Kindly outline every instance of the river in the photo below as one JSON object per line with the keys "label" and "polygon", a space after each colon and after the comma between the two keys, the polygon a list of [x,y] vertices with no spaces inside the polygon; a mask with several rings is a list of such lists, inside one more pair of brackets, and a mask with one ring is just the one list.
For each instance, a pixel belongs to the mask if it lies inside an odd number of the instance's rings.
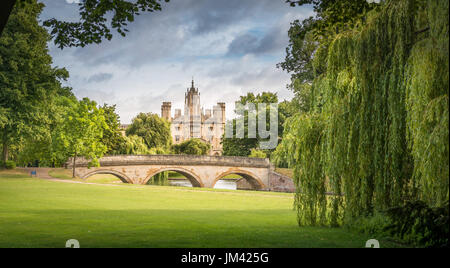
{"label": "river", "polygon": [[[215,189],[219,189],[236,190],[237,188],[236,181],[234,180],[230,180],[226,179],[228,180],[219,180],[214,187]],[[170,185],[175,186],[188,187],[192,187],[192,185],[189,180],[177,179],[169,179],[169,181]]]}

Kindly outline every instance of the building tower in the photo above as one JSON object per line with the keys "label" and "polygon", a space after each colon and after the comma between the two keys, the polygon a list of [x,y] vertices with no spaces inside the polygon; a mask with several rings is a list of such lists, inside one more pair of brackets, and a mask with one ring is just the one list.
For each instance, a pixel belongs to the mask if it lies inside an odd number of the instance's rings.
{"label": "building tower", "polygon": [[200,94],[197,87],[196,89],[194,85],[194,80],[192,80],[192,84],[191,88],[188,88],[186,93],[185,96],[185,114],[189,114],[192,118],[192,116],[197,116],[201,114],[200,103]]}
{"label": "building tower", "polygon": [[188,127],[187,131],[190,138],[201,138],[201,117],[202,115],[200,105],[200,94],[198,90],[194,85],[194,80],[192,80],[191,88],[188,88],[185,97],[185,118],[188,123]]}
{"label": "building tower", "polygon": [[162,118],[166,119],[169,122],[171,122],[172,119],[171,114],[171,102],[163,102],[162,106],[161,107],[161,114]]}
{"label": "building tower", "polygon": [[226,117],[225,112],[226,114],[226,104],[222,102],[218,103],[218,104],[221,110],[221,122],[223,125],[224,127],[225,125]]}
{"label": "building tower", "polygon": [[174,117],[171,116],[171,102],[164,102],[161,107],[161,117],[171,122],[171,132],[174,144],[179,144],[193,138],[197,138],[211,144],[211,150],[208,154],[218,156],[222,155],[223,148],[221,143],[225,128],[226,117],[225,110],[225,103],[220,102],[213,106],[213,110],[209,109],[203,110],[200,104],[200,94],[198,88],[195,87],[194,80],[192,80],[191,88],[187,88],[185,95],[184,114],[182,114],[182,109],[176,109],[175,112]]}

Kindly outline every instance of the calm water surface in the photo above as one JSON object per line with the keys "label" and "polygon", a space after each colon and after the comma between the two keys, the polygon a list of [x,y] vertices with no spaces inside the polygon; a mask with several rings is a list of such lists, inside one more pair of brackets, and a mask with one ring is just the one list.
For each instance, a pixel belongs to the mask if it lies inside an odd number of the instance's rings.
{"label": "calm water surface", "polygon": [[[237,189],[236,181],[234,180],[218,180],[214,188],[216,189],[220,189],[235,190]],[[192,187],[192,185],[189,180],[178,179],[176,180],[170,179],[169,181],[170,185],[175,186],[188,187]]]}

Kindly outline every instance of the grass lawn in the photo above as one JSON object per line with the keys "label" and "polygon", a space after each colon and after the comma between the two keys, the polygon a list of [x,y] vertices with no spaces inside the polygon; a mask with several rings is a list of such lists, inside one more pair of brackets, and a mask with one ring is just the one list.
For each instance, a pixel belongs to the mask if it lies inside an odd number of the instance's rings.
{"label": "grass lawn", "polygon": [[[243,191],[209,190],[188,188],[130,185],[90,185],[48,181],[29,177],[18,172],[2,171],[0,175],[0,247],[64,247],[67,239],[78,239],[82,247],[250,247],[364,247],[366,241],[372,237],[351,233],[344,229],[313,227],[297,227],[295,213],[292,209],[293,201],[293,194]],[[395,246],[380,240],[382,247]]]}

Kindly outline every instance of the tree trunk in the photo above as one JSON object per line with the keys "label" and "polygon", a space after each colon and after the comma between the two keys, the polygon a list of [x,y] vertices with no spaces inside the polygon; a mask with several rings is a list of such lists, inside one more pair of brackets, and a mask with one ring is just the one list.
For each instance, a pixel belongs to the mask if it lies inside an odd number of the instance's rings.
{"label": "tree trunk", "polygon": [[73,178],[75,178],[75,170],[76,162],[77,154],[76,151],[73,159]]}

